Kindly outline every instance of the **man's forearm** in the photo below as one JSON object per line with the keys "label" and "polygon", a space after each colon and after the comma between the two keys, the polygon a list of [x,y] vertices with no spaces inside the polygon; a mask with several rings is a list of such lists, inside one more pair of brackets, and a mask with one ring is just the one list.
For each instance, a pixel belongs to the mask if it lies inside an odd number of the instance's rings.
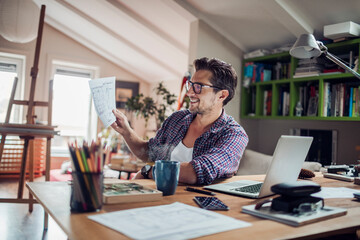
{"label": "man's forearm", "polygon": [[130,129],[128,133],[123,135],[125,141],[132,152],[134,154],[140,159],[146,162],[149,161],[148,148],[148,142],[142,139],[137,135],[133,129]]}
{"label": "man's forearm", "polygon": [[191,163],[181,163],[180,168],[179,182],[190,184],[196,184],[197,182],[197,176],[195,171]]}

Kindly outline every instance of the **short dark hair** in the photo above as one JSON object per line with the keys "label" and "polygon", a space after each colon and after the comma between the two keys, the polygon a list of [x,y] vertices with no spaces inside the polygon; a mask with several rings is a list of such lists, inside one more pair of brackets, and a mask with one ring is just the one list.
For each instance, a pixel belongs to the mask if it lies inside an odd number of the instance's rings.
{"label": "short dark hair", "polygon": [[[224,106],[234,97],[235,91],[237,84],[237,75],[235,70],[232,65],[225,62],[221,60],[214,58],[210,59],[206,57],[194,60],[195,71],[202,70],[209,70],[212,74],[210,81],[212,85],[224,90],[228,90],[229,96],[224,100],[223,104]],[[212,89],[217,92],[221,90],[214,88]]]}

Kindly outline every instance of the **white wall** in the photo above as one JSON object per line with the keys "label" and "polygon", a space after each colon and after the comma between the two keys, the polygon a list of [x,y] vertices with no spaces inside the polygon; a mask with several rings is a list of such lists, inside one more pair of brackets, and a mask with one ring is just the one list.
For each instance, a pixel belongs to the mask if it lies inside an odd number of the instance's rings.
{"label": "white wall", "polygon": [[[70,38],[66,36],[45,23],[43,31],[43,35],[40,55],[38,76],[36,81],[35,100],[40,101],[47,101],[48,95],[48,84],[51,77],[51,63],[53,59],[73,62],[79,64],[89,65],[98,67],[100,71],[99,77],[115,76],[119,80],[140,82],[140,87],[139,91],[147,95],[149,94],[149,84],[131,74],[124,69],[119,67],[115,64],[107,60]],[[25,81],[25,99],[28,101],[31,81],[30,70],[33,65],[33,61],[34,57],[36,40],[25,44],[20,44],[9,42],[0,36],[0,51],[19,54],[26,56]],[[134,128],[139,135],[145,136],[145,128],[142,120],[136,120],[134,117]],[[39,121],[47,121],[47,112],[38,107],[34,109]]]}
{"label": "white wall", "polygon": [[238,76],[238,84],[234,98],[225,106],[226,113],[232,116],[238,122],[240,122],[240,87],[241,65],[242,51],[233,44],[203,21],[199,20],[191,23],[190,48],[189,58],[189,62],[192,63],[194,59],[203,57],[216,58],[220,59],[232,65],[234,68]]}

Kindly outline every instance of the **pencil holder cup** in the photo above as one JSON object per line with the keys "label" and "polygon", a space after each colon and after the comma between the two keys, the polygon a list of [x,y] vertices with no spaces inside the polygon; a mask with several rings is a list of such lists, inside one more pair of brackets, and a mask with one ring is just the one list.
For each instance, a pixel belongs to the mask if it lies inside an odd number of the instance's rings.
{"label": "pencil holder cup", "polygon": [[97,173],[85,172],[87,173],[79,172],[72,172],[72,176],[73,180],[71,188],[71,195],[70,204],[71,212],[90,212],[100,210],[103,204],[103,173]]}

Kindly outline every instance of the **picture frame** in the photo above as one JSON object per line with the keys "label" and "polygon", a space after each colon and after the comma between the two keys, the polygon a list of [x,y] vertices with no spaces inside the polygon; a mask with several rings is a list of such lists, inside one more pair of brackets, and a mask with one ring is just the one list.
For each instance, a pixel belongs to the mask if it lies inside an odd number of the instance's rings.
{"label": "picture frame", "polygon": [[308,105],[307,114],[307,116],[317,116],[318,106],[318,97],[316,96],[312,97],[310,97]]}
{"label": "picture frame", "polygon": [[125,109],[125,105],[128,99],[135,96],[139,94],[139,83],[137,82],[133,82],[118,80],[116,80],[116,84],[115,85],[116,89],[115,90],[116,108],[121,109]]}

